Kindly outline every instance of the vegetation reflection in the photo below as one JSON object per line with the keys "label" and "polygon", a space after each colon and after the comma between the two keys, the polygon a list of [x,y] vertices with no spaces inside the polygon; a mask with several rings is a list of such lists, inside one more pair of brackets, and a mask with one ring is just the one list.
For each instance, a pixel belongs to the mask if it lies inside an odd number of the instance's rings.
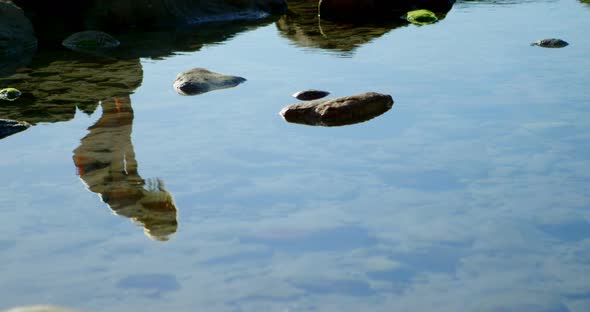
{"label": "vegetation reflection", "polygon": [[178,226],[177,211],[172,195],[165,190],[163,182],[159,179],[144,180],[138,173],[138,167],[131,139],[133,115],[130,98],[128,96],[101,101],[102,115],[98,121],[89,128],[90,133],[83,138],[79,147],[75,149],[73,159],[76,166],[78,175],[90,191],[99,194],[101,198],[116,214],[130,218],[144,227],[145,233],[151,238],[162,241],[168,240],[170,236],[176,232]]}
{"label": "vegetation reflection", "polygon": [[[402,20],[401,16],[387,19],[376,19],[372,22],[365,21],[361,23],[353,22],[343,22],[321,19],[318,15],[318,5],[317,1],[304,0],[290,0],[289,3],[289,11],[276,22],[276,27],[280,31],[280,35],[294,42],[296,45],[307,48],[316,48],[333,51],[342,56],[349,56],[353,54],[355,49],[380,37],[392,30],[403,26],[407,26],[409,22]],[[438,19],[443,19],[446,12],[437,12]]]}

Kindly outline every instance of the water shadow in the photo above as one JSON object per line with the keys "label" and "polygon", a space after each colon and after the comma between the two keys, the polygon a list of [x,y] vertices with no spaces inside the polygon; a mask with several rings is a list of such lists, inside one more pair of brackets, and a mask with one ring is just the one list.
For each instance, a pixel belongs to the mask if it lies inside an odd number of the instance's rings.
{"label": "water shadow", "polygon": [[98,121],[89,128],[90,133],[83,138],[79,147],[74,150],[73,158],[79,177],[86,185],[89,190],[99,195],[104,203],[108,205],[115,214],[127,217],[144,227],[145,234],[156,240],[165,241],[176,232],[178,226],[177,211],[172,195],[164,187],[163,182],[159,179],[144,180],[138,173],[138,166],[131,140],[132,126],[134,116],[129,96],[101,101],[102,115]]}

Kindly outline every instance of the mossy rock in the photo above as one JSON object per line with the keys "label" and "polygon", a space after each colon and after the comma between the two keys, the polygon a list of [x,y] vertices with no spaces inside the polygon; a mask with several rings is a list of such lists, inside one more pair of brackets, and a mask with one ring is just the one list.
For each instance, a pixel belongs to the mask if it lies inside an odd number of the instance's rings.
{"label": "mossy rock", "polygon": [[438,19],[436,15],[432,12],[428,10],[420,9],[422,10],[416,10],[408,12],[402,18],[407,20],[409,22],[418,25],[426,25],[434,23],[438,21]]}
{"label": "mossy rock", "polygon": [[0,91],[0,100],[4,100],[13,101],[20,97],[22,93],[17,89],[15,88],[6,88],[1,90]]}

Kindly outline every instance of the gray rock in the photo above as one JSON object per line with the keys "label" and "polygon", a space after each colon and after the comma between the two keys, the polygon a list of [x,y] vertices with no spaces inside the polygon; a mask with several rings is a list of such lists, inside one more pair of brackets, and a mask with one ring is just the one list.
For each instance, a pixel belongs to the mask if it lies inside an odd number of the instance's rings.
{"label": "gray rock", "polygon": [[31,126],[29,123],[21,121],[10,120],[4,119],[0,119],[0,139],[2,139],[13,134],[23,131],[27,129]]}
{"label": "gray rock", "polygon": [[315,101],[290,105],[282,109],[280,114],[287,122],[319,126],[339,126],[352,124],[362,122],[371,119],[384,113],[392,107],[394,102],[391,96],[372,92],[333,99]]}
{"label": "gray rock", "polygon": [[330,94],[330,93],[326,91],[316,90],[305,90],[303,91],[299,91],[293,94],[292,96],[300,100],[307,101],[319,99],[324,97]]}
{"label": "gray rock", "polygon": [[532,43],[531,46],[538,46],[546,48],[562,48],[568,45],[569,44],[565,41],[560,39],[551,38],[549,39],[543,39]]}
{"label": "gray rock", "polygon": [[174,87],[177,92],[182,95],[196,95],[219,89],[229,88],[234,87],[246,81],[246,79],[241,77],[225,75],[217,73],[201,68],[195,68],[178,74],[173,84]]}

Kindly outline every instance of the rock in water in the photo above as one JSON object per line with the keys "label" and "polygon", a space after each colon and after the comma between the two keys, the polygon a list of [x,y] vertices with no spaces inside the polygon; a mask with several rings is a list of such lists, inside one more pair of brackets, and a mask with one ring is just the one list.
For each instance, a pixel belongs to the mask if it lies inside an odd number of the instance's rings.
{"label": "rock in water", "polygon": [[409,22],[418,25],[425,25],[434,23],[438,21],[438,19],[434,13],[428,10],[420,9],[422,10],[415,10],[409,12],[405,15],[401,17]]}
{"label": "rock in water", "polygon": [[13,101],[20,97],[22,93],[17,89],[13,88],[6,88],[1,90],[0,91],[0,100],[4,100]]}
{"label": "rock in water", "polygon": [[23,131],[27,129],[31,126],[29,123],[21,121],[10,120],[4,119],[0,119],[0,139],[2,139],[13,134]]}
{"label": "rock in water", "polygon": [[109,34],[99,31],[85,31],[81,32],[75,33],[65,39],[62,43],[62,45],[72,50],[82,52],[92,52],[112,49],[118,47],[120,44],[120,42]]}
{"label": "rock in water", "polygon": [[565,40],[550,38],[552,39],[543,39],[535,42],[530,45],[533,46],[538,46],[546,48],[562,48],[568,45],[568,44]]}
{"label": "rock in water", "polygon": [[178,74],[173,84],[174,87],[177,92],[182,95],[196,95],[219,89],[229,88],[234,87],[246,81],[246,79],[241,77],[225,75],[213,72],[200,68],[195,68]]}
{"label": "rock in water", "polygon": [[286,107],[281,110],[280,114],[287,122],[319,126],[339,126],[352,124],[362,122],[371,119],[384,113],[392,107],[394,102],[391,96],[372,92],[333,99],[315,101],[291,105]]}
{"label": "rock in water", "polygon": [[330,93],[326,91],[316,90],[305,90],[303,91],[299,91],[293,94],[292,96],[300,100],[307,101],[319,99],[324,97],[330,94]]}

